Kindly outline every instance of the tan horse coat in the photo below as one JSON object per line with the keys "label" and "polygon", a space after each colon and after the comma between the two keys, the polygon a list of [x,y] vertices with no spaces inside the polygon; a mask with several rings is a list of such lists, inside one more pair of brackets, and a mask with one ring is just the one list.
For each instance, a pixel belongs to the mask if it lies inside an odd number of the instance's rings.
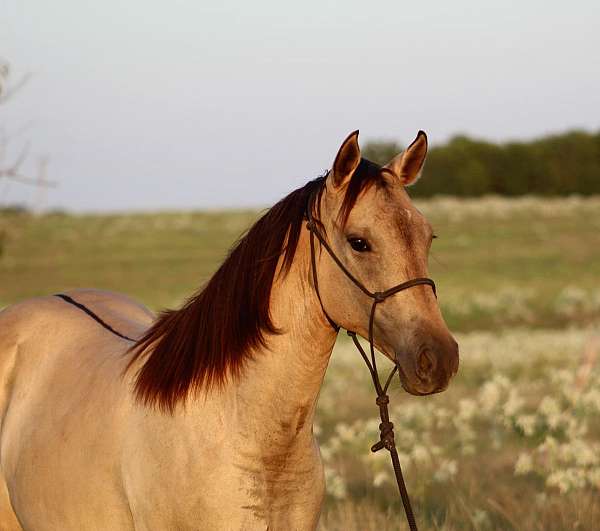
{"label": "tan horse coat", "polygon": [[[318,304],[293,304],[287,295],[279,303],[311,327],[298,327],[292,337],[276,337],[272,348],[278,355],[263,355],[249,365],[245,381],[171,416],[137,405],[132,398],[130,379],[120,377],[127,360],[124,353],[130,345],[104,329],[78,309],[55,297],[35,299],[3,311],[0,318],[2,401],[0,530],[112,530],[313,529],[316,525],[324,489],[322,466],[312,431],[314,409],[335,336],[322,317]],[[125,297],[105,292],[79,291],[70,293],[125,335],[138,336],[152,321],[152,313]]]}
{"label": "tan horse coat", "polygon": [[[258,349],[246,364],[241,378],[228,380],[225,387],[191,396],[171,414],[139,403],[133,394],[136,370],[125,371],[130,343],[110,333],[77,308],[56,297],[33,299],[0,312],[0,531],[193,530],[315,530],[324,493],[323,469],[312,428],[317,398],[336,336],[322,309],[343,326],[366,336],[370,302],[353,288],[322,252],[317,257],[323,309],[317,297],[311,275],[308,232],[303,226],[290,272],[276,277],[270,296],[271,319],[284,333],[268,336],[268,347]],[[345,188],[360,158],[356,136],[350,136],[339,151],[321,203],[322,220],[333,248],[372,289],[383,289],[415,276],[425,276],[431,229],[412,205],[402,187],[420,171],[426,146],[421,139],[390,167],[403,180],[382,190],[371,187],[361,195],[344,229],[335,222]],[[424,394],[444,389],[457,367],[458,353],[429,287],[421,286],[401,293],[382,304],[375,335],[378,348],[401,365],[405,389]],[[140,337],[154,321],[152,313],[123,295],[82,289],[69,294],[128,337]],[[367,235],[373,241],[373,253],[360,255],[350,248],[345,230]]]}

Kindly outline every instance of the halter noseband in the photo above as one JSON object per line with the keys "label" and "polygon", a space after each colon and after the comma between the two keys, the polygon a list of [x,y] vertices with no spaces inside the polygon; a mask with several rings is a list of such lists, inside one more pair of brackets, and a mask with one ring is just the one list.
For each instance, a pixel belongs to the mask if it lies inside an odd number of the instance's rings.
{"label": "halter noseband", "polygon": [[389,419],[387,390],[395,373],[399,369],[397,360],[383,387],[380,381],[376,363],[373,333],[376,308],[378,304],[383,302],[388,298],[404,290],[420,285],[429,285],[437,297],[435,282],[431,278],[419,277],[403,282],[384,291],[372,292],[352,274],[334,252],[320,232],[312,214],[313,196],[308,201],[306,212],[307,223],[306,227],[310,234],[311,261],[312,275],[316,293],[323,312],[332,327],[337,333],[340,328],[330,317],[324,307],[319,291],[314,238],[316,237],[336,264],[346,276],[356,286],[373,301],[370,313],[368,336],[370,348],[370,360],[358,340],[356,332],[348,330],[347,333],[352,339],[366,364],[371,376],[377,394],[376,403],[379,407],[381,422],[379,426],[380,432],[380,440],[370,448],[372,452],[376,452],[383,448],[387,449],[390,453],[400,493],[410,530],[417,531],[417,527],[403,477],[394,438],[393,424]]}

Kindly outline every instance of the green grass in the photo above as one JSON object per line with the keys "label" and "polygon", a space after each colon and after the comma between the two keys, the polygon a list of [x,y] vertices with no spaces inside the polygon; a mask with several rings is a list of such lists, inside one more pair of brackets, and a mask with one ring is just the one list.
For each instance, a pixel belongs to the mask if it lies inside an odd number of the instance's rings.
{"label": "green grass", "polygon": [[[600,321],[600,199],[484,199],[460,200],[445,198],[418,202],[437,233],[430,260],[430,273],[437,283],[443,313],[461,348],[461,367],[449,390],[440,395],[426,398],[407,396],[397,384],[391,394],[392,412],[401,459],[421,530],[495,529],[532,530],[594,529],[600,518],[600,340],[593,340]],[[177,306],[207,280],[235,241],[259,214],[254,211],[104,215],[40,215],[0,212],[0,307],[33,296],[55,293],[77,287],[94,287],[127,293],[155,310]],[[370,454],[368,449],[377,438],[377,412],[367,372],[345,336],[339,340],[321,392],[316,427],[328,476],[328,495],[321,521],[321,531],[388,531],[406,528],[386,453]],[[526,470],[516,474],[518,459],[531,460]]]}
{"label": "green grass", "polygon": [[[451,328],[462,331],[494,328],[524,323],[531,327],[569,326],[575,321],[588,322],[600,315],[600,201],[596,199],[578,200],[530,200],[530,204],[498,199],[477,200],[434,200],[417,203],[431,220],[439,237],[434,244],[430,261],[431,276],[436,280],[443,310]],[[125,292],[154,309],[176,306],[201,286],[224,258],[229,248],[257,216],[257,212],[182,213],[88,216],[0,214],[0,232],[4,232],[3,254],[0,258],[0,307],[27,297],[48,294],[77,287],[92,287]],[[583,291],[582,299],[564,309],[565,289],[575,287]]]}
{"label": "green grass", "polygon": [[6,239],[3,256],[0,260],[0,303],[7,304],[23,298],[47,294],[78,287],[90,287],[125,292],[154,309],[176,305],[202,285],[226,255],[228,249],[257,215],[253,212],[208,213],[175,213],[97,216],[50,215],[41,217],[22,216],[5,216],[1,222],[5,226]]}

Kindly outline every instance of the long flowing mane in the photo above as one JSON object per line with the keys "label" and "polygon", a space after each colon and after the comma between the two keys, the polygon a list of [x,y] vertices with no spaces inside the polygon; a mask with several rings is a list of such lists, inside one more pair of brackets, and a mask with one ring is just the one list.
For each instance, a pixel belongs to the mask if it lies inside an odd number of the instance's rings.
{"label": "long flowing mane", "polygon": [[[144,361],[136,374],[135,389],[136,397],[146,405],[155,406],[164,411],[172,412],[179,401],[184,402],[189,393],[221,385],[230,377],[237,378],[254,349],[266,346],[266,335],[280,333],[271,320],[269,303],[272,285],[280,258],[283,254],[281,274],[287,274],[294,258],[307,208],[318,208],[320,196],[325,188],[326,175],[309,182],[281,200],[263,215],[233,247],[228,256],[205,286],[188,300],[180,309],[164,311],[145,334],[131,348],[132,357],[128,364],[128,369],[139,360]],[[361,193],[373,183],[384,184],[378,167],[364,158],[349,182],[339,214],[344,222]],[[308,204],[312,197],[314,205]]]}

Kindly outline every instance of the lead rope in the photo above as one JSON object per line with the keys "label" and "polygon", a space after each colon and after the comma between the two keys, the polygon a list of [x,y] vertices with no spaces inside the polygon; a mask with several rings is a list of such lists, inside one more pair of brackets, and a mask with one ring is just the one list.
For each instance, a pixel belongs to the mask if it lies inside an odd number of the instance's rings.
{"label": "lead rope", "polygon": [[379,301],[375,299],[371,311],[369,327],[369,337],[371,362],[368,358],[357,337],[356,333],[352,331],[347,331],[361,355],[370,373],[377,396],[375,401],[379,409],[381,423],[379,424],[380,440],[371,447],[371,452],[375,453],[384,448],[389,451],[399,491],[410,531],[418,531],[418,530],[401,467],[394,437],[394,424],[390,421],[388,408],[389,400],[387,391],[393,377],[399,368],[396,364],[388,376],[385,384],[382,388],[379,378],[373,343],[373,326],[376,307]]}
{"label": "lead rope", "polygon": [[312,201],[309,200],[306,214],[308,221],[306,226],[310,233],[311,261],[312,275],[316,293],[323,312],[332,327],[337,332],[340,328],[330,317],[324,309],[319,290],[314,243],[315,236],[334,261],[346,276],[362,291],[373,300],[369,321],[369,330],[370,360],[359,341],[355,331],[347,331],[366,364],[372,379],[375,390],[377,394],[376,401],[379,411],[381,422],[379,426],[380,434],[380,440],[370,448],[374,453],[384,448],[389,451],[400,495],[405,512],[410,531],[418,531],[416,522],[402,472],[394,437],[393,424],[389,419],[389,399],[387,391],[393,377],[398,370],[397,363],[390,373],[383,388],[380,381],[376,363],[373,332],[376,307],[380,302],[401,291],[419,285],[430,285],[436,295],[435,283],[430,278],[415,278],[400,284],[382,292],[371,292],[357,279],[350,272],[335,254],[318,230],[311,212]]}
{"label": "lead rope", "polygon": [[399,368],[395,364],[382,388],[377,368],[373,340],[373,326],[375,313],[377,305],[380,301],[375,299],[372,306],[369,324],[369,338],[371,361],[367,356],[354,331],[347,331],[366,364],[372,379],[377,396],[375,401],[379,409],[381,423],[379,424],[380,440],[371,447],[371,452],[375,453],[384,448],[389,451],[401,499],[410,531],[419,531],[417,526],[402,471],[394,437],[394,424],[390,421],[388,408],[389,400],[387,391],[393,377]]}

